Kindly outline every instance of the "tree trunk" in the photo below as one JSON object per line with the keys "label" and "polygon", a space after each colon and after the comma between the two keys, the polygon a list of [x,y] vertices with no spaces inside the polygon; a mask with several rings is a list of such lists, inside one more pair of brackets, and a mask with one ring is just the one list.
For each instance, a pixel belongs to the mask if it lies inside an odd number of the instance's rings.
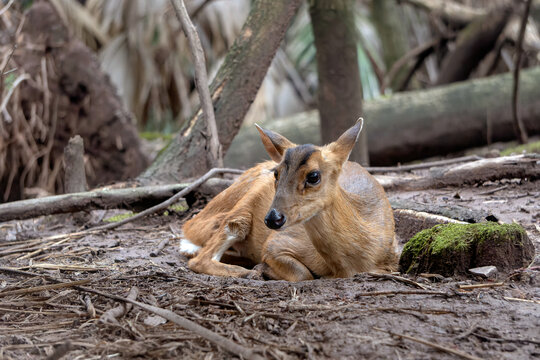
{"label": "tree trunk", "polygon": [[[413,91],[396,94],[391,97],[364,102],[364,111],[369,139],[370,158],[373,165],[388,165],[445,154],[471,147],[487,144],[488,126],[492,133],[490,141],[504,141],[513,140],[512,119],[509,103],[511,97],[512,75],[510,73],[468,81],[421,91]],[[540,67],[523,70],[520,79],[520,107],[525,127],[531,135],[540,133]],[[320,144],[319,121],[317,112],[306,112],[287,118],[269,122],[262,126],[281,133],[297,143],[309,143]],[[267,158],[255,129],[250,127],[242,130],[234,141],[225,160],[226,166],[239,167],[246,167]]]}
{"label": "tree trunk", "polygon": [[[210,87],[217,123],[220,141],[225,153],[239,129],[246,113],[254,99],[277,49],[289,25],[301,2],[300,0],[282,1],[258,0],[253,2],[250,14],[241,32],[226,57],[224,62]],[[173,182],[203,174],[209,167],[206,158],[208,143],[208,134],[206,134],[206,125],[200,111],[197,111],[190,121],[158,156],[150,166],[139,178],[142,183],[157,182]]]}
{"label": "tree trunk", "polygon": [[[337,139],[341,134],[355,123],[362,113],[362,93],[357,54],[357,34],[354,16],[355,0],[311,0],[310,5],[310,13],[315,41],[318,76],[318,108],[321,119],[321,131],[323,143],[328,143]],[[369,160],[367,150],[367,134],[364,130],[350,158],[367,166]]]}

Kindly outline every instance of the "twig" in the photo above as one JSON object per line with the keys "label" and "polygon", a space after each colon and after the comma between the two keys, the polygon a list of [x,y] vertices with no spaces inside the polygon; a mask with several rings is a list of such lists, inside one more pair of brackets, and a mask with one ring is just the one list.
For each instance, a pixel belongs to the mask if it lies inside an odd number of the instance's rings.
{"label": "twig", "polygon": [[499,282],[497,283],[491,283],[479,284],[463,285],[459,285],[459,289],[465,289],[463,290],[469,289],[486,288],[499,287],[504,285],[504,282]]}
{"label": "twig", "polygon": [[421,294],[430,295],[437,295],[448,296],[449,294],[445,292],[440,291],[418,290],[397,290],[393,291],[381,291],[367,292],[363,292],[355,294],[356,297],[371,296],[375,296],[396,295],[423,295]]}
{"label": "twig", "polygon": [[203,115],[206,119],[206,123],[209,134],[209,146],[208,159],[211,166],[223,166],[222,152],[215,117],[213,104],[208,85],[208,80],[206,68],[204,51],[195,27],[191,21],[183,0],[170,0],[178,19],[181,24],[188,39],[190,49],[194,59],[195,71],[195,84],[197,88],[200,100]]}
{"label": "twig", "polygon": [[244,172],[236,169],[220,168],[213,168],[184,189],[165,201],[141,212],[134,216],[115,223],[107,224],[90,229],[88,231],[109,230],[142,218],[159,211],[164,210],[175,203],[183,197],[188,194],[201,185],[210,178],[218,174],[229,173],[240,174]]}
{"label": "twig", "polygon": [[500,338],[495,338],[491,337],[475,332],[471,333],[473,335],[480,338],[480,339],[485,340],[497,342],[513,342],[526,343],[530,343],[538,345],[540,345],[540,341],[533,340],[529,339],[507,338],[502,337]]}
{"label": "twig", "polygon": [[8,4],[6,5],[1,9],[0,10],[0,16],[4,14],[11,6],[13,4],[14,0],[10,0]]}
{"label": "twig", "polygon": [[434,39],[418,46],[408,52],[394,63],[388,72],[384,80],[383,86],[386,88],[392,83],[396,75],[403,66],[410,60],[414,58],[430,54],[435,48],[435,46],[443,39]]}
{"label": "twig", "polygon": [[[132,309],[132,304],[128,303],[128,304],[122,303],[114,308],[108,310],[100,316],[100,321],[106,323],[114,323],[118,324],[118,319],[128,313]],[[139,289],[135,286],[131,288],[126,299],[132,300],[136,300],[139,293]]]}
{"label": "twig", "polygon": [[93,319],[96,315],[96,311],[94,306],[89,295],[87,294],[83,297],[82,301],[84,304],[86,308],[89,318]]}
{"label": "twig", "polygon": [[428,289],[424,286],[412,280],[408,279],[404,277],[388,274],[384,274],[372,273],[370,272],[367,274],[373,277],[380,278],[397,281],[414,286],[423,290],[427,290]]}
{"label": "twig", "polygon": [[159,255],[159,254],[168,243],[169,242],[169,238],[164,238],[158,245],[156,249],[150,252],[150,256],[153,257],[155,257]]}
{"label": "twig", "polygon": [[513,81],[512,104],[512,111],[514,132],[516,137],[521,144],[527,143],[528,139],[527,133],[524,125],[519,115],[518,102],[519,78],[522,53],[522,46],[526,28],[530,10],[532,0],[526,0],[525,4],[525,8],[519,32],[518,39],[516,46],[516,60],[513,72]]}
{"label": "twig", "polygon": [[38,263],[20,267],[17,269],[42,269],[51,270],[74,271],[81,271],[92,272],[102,270],[112,270],[112,268],[95,266],[91,266],[69,265],[62,264],[42,263]]}
{"label": "twig", "polygon": [[[115,300],[130,303],[164,318],[196,334],[238,356],[248,359],[262,360],[264,358],[257,354],[255,350],[240,345],[187,319],[182,317],[171,311],[132,300],[119,296],[103,292],[90,288],[76,285],[72,287],[78,290],[91,293]],[[4,272],[27,276],[40,277],[63,284],[65,284],[60,280],[48,275],[37,274],[9,268],[0,267],[0,272]]]}
{"label": "twig", "polygon": [[[248,359],[264,359],[253,350],[248,348],[247,348],[232,341],[206,328],[201,326],[194,322],[178,315],[171,311],[125,298],[118,296],[97,291],[91,291],[93,292],[109,298],[130,303],[150,312],[160,316],[188,330],[193,332],[211,342],[240,357]],[[86,288],[85,291],[92,290]]]}
{"label": "twig", "polygon": [[383,172],[395,172],[415,170],[423,169],[432,167],[439,166],[449,165],[462,162],[475,161],[483,159],[482,157],[474,155],[470,156],[467,156],[450,159],[428,162],[417,164],[408,165],[391,167],[366,167],[366,170],[372,173]]}
{"label": "twig", "polygon": [[47,360],[58,360],[60,359],[72,350],[73,350],[73,346],[71,342],[69,340],[57,347],[51,355],[47,357]]}
{"label": "twig", "polygon": [[460,334],[454,337],[453,340],[457,340],[465,338],[469,336],[475,331],[478,329],[478,325],[479,324],[475,323],[466,330]]}
{"label": "twig", "polygon": [[494,189],[479,193],[476,195],[487,195],[492,194],[498,191],[508,188],[509,185],[504,185],[500,187],[498,187]]}
{"label": "twig", "polygon": [[506,300],[511,301],[515,301],[526,302],[531,303],[540,304],[540,300],[535,300],[525,299],[510,297],[502,297]]}
{"label": "twig", "polygon": [[373,329],[381,332],[385,332],[391,335],[399,337],[406,339],[426,345],[448,353],[456,355],[466,359],[473,360],[482,360],[475,356],[465,353],[461,351],[450,348],[427,340],[407,335],[401,334],[375,327]]}
{"label": "twig", "polygon": [[30,76],[27,74],[21,74],[16,78],[8,92],[4,99],[3,97],[1,104],[0,105],[0,113],[2,113],[5,109],[14,91],[22,81],[30,79]]}
{"label": "twig", "polygon": [[0,292],[0,297],[3,297],[13,295],[19,295],[26,294],[43,291],[48,290],[54,290],[69,287],[73,287],[89,283],[96,280],[88,279],[81,280],[70,282],[63,282],[55,284],[44,285],[30,288],[26,288],[8,291]]}

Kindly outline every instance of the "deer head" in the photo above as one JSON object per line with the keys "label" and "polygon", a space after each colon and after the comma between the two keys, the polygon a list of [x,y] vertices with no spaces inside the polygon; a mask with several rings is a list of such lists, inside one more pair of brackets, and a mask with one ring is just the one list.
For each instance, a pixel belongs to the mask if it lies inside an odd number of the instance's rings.
{"label": "deer head", "polygon": [[332,200],[335,193],[339,188],[338,179],[343,165],[347,160],[357,140],[363,126],[363,121],[361,117],[355,125],[343,133],[336,141],[321,147],[309,144],[303,145],[296,145],[281,135],[272,131],[263,129],[257,125],[263,144],[271,159],[277,163],[274,169],[275,185],[275,195],[271,206],[265,218],[265,224],[270,228],[276,230],[284,229],[285,227],[305,222],[325,208]]}

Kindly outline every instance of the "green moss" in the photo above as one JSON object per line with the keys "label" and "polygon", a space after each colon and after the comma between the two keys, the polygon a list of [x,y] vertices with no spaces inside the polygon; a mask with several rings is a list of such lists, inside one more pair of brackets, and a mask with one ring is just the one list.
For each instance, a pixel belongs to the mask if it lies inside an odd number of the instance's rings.
{"label": "green moss", "polygon": [[183,212],[187,210],[189,208],[185,202],[184,200],[184,202],[180,202],[172,205],[168,207],[168,210],[175,212]]}
{"label": "green moss", "polygon": [[467,250],[470,245],[472,235],[471,230],[468,226],[462,226],[462,224],[450,224],[444,227],[440,227],[438,232],[434,233],[432,236],[433,239],[431,245],[431,254],[440,254],[446,251],[454,251],[459,252]]}
{"label": "green moss", "polygon": [[9,90],[13,85],[16,78],[16,74],[12,72],[6,75],[5,74],[4,83],[4,87]]}
{"label": "green moss", "polygon": [[507,156],[512,154],[531,153],[540,153],[540,141],[535,141],[537,142],[532,142],[530,143],[517,146],[508,148],[500,152],[501,156]]}
{"label": "green moss", "polygon": [[489,222],[485,224],[470,224],[473,225],[477,225],[476,234],[477,242],[479,245],[488,240],[493,240],[498,243],[506,241],[511,238],[513,238],[517,235],[521,235],[520,237],[524,236],[525,231],[521,225],[517,224],[498,224],[493,222]]}
{"label": "green moss", "polygon": [[423,230],[419,232],[406,243],[403,249],[403,254],[407,254],[409,257],[415,258],[419,257],[424,250],[429,246],[432,239],[432,234],[437,231],[437,226],[433,227],[435,228]]}
{"label": "green moss", "polygon": [[135,215],[134,213],[130,211],[130,212],[120,214],[104,219],[104,222],[113,223],[118,222],[131,217]]}

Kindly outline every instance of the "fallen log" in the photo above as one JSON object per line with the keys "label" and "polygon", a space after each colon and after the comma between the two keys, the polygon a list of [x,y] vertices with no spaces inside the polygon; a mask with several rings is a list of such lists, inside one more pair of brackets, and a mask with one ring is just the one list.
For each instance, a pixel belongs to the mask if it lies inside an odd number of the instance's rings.
{"label": "fallen log", "polygon": [[395,231],[400,243],[404,244],[417,233],[423,230],[431,228],[436,225],[452,223],[460,223],[464,224],[467,223],[440,215],[406,209],[394,209]]}
{"label": "fallen log", "polygon": [[[102,209],[120,208],[139,209],[149,208],[168,199],[185,188],[190,184],[170,184],[118,189],[105,188],[91,191],[24,200],[0,204],[0,222],[6,221],[27,219],[39,216]],[[233,180],[221,179],[209,179],[195,191],[200,194],[211,197],[222,191],[231,184]]]}
{"label": "fallen log", "polygon": [[497,40],[505,28],[511,13],[509,8],[495,10],[473,21],[462,31],[458,35],[455,49],[448,54],[443,60],[437,81],[437,85],[448,84],[468,79],[472,72],[484,58],[496,45]]}
{"label": "fallen log", "polygon": [[471,184],[508,178],[525,178],[531,180],[535,180],[540,178],[540,154],[526,154],[522,155],[518,155],[480,160],[456,166],[443,168],[433,168],[428,175],[392,176],[388,176],[384,175],[375,177],[386,190],[414,190]]}
{"label": "fallen log", "polygon": [[423,213],[451,219],[459,222],[474,223],[489,221],[496,221],[498,220],[490,213],[486,211],[475,210],[465,207],[457,205],[450,205],[446,204],[443,206],[432,204],[426,204],[412,201],[408,201],[393,199],[390,196],[390,201],[391,205],[394,210],[394,213],[401,210],[406,211],[412,211],[416,213]]}
{"label": "fallen log", "polygon": [[[442,155],[491,142],[512,140],[514,136],[510,103],[512,87],[512,74],[505,74],[418,91],[413,91],[395,94],[393,96],[365,102],[364,112],[371,165],[389,165],[438,155]],[[264,122],[261,126],[280,133],[298,143],[321,144],[319,120],[316,110],[286,118]],[[522,71],[519,100],[522,118],[527,131],[531,135],[540,133],[540,66]],[[248,167],[268,158],[254,126],[242,127],[225,156],[225,164],[230,167]],[[488,127],[492,136],[488,139]]]}

